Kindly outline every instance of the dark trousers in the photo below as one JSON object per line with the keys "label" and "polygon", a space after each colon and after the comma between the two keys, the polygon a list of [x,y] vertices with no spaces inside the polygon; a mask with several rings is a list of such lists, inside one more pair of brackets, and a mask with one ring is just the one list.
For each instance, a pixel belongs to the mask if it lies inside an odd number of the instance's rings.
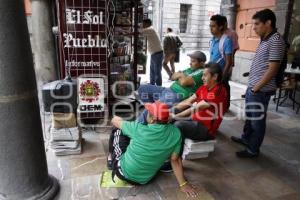
{"label": "dark trousers", "polygon": [[224,86],[227,92],[227,101],[225,102],[227,102],[226,106],[227,106],[226,110],[228,110],[230,106],[230,103],[231,91],[229,83],[229,79],[228,81],[224,83]]}
{"label": "dark trousers", "polygon": [[244,132],[242,136],[242,139],[248,143],[248,150],[253,153],[259,153],[259,149],[263,141],[265,135],[266,127],[266,123],[267,111],[270,98],[273,94],[271,93],[259,92],[254,94],[251,92],[251,88],[248,88],[246,92],[246,121],[244,127]]}
{"label": "dark trousers", "polygon": [[184,146],[184,141],[186,138],[198,141],[205,141],[213,139],[210,135],[207,128],[201,123],[196,121],[190,120],[185,120],[181,121],[177,121],[173,124],[181,131],[182,139],[182,148],[180,154],[181,155],[182,155]]}
{"label": "dark trousers", "polygon": [[130,180],[126,179],[122,171],[120,164],[120,159],[121,155],[125,153],[130,142],[130,138],[122,134],[122,131],[119,129],[113,129],[113,130],[110,136],[109,143],[109,153],[111,154],[112,160],[112,180],[114,180],[114,176],[116,175],[119,179],[126,181],[131,184],[135,185],[139,185],[140,184]]}
{"label": "dark trousers", "polygon": [[162,75],[161,73],[162,69],[163,55],[163,51],[159,52],[158,52],[151,55],[150,66],[150,84],[153,85],[161,86],[162,84]]}
{"label": "dark trousers", "polygon": [[230,81],[232,74],[232,70],[229,74],[224,77],[223,76],[223,80],[222,83],[223,81],[223,86],[225,87],[227,94],[227,99],[226,104],[227,102],[227,107],[226,109],[228,110],[230,106],[230,102],[231,92],[229,81]]}

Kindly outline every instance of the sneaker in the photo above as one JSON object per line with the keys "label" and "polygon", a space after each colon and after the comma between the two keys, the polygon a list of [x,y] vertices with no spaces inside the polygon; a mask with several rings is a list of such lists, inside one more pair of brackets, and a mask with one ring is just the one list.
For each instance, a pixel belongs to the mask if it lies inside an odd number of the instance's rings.
{"label": "sneaker", "polygon": [[110,170],[112,170],[112,159],[109,159],[107,156],[107,168]]}
{"label": "sneaker", "polygon": [[246,146],[247,148],[248,144],[244,139],[233,136],[231,138],[232,141],[245,146]]}
{"label": "sneaker", "polygon": [[242,158],[254,158],[258,157],[259,154],[258,153],[254,154],[246,150],[241,151],[237,152],[236,153],[237,157]]}
{"label": "sneaker", "polygon": [[134,91],[133,93],[134,97],[136,100],[140,100],[140,97],[138,91]]}
{"label": "sneaker", "polygon": [[172,167],[170,162],[165,162],[160,169],[161,173],[162,172],[168,173],[173,171]]}
{"label": "sneaker", "polygon": [[140,98],[138,91],[134,91],[133,93],[135,101],[137,102],[142,106],[144,106],[144,104],[142,100]]}

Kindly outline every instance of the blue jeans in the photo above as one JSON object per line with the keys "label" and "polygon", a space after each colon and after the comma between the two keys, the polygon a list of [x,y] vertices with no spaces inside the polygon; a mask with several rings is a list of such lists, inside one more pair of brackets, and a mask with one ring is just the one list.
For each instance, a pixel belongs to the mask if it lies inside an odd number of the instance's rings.
{"label": "blue jeans", "polygon": [[259,153],[259,149],[263,141],[265,135],[266,127],[266,123],[267,111],[270,98],[272,94],[265,93],[263,92],[259,92],[254,94],[251,92],[251,88],[248,88],[246,92],[246,116],[247,118],[244,127],[244,132],[242,136],[242,138],[248,145],[248,149],[251,153],[255,154]]}
{"label": "blue jeans", "polygon": [[[147,84],[149,85],[141,85],[138,90],[138,92],[140,99],[143,103],[152,103],[158,100],[162,102],[167,104],[170,108],[171,107],[175,104],[180,102],[182,100],[182,96],[179,94],[178,94],[171,90],[171,89],[153,85]],[[148,113],[146,109],[145,109],[138,118],[137,121],[142,123],[146,124],[147,115]]]}
{"label": "blue jeans", "polygon": [[152,54],[151,56],[150,67],[150,84],[153,85],[161,86],[162,84],[162,77],[161,73],[162,69],[163,55],[163,51],[161,52]]}

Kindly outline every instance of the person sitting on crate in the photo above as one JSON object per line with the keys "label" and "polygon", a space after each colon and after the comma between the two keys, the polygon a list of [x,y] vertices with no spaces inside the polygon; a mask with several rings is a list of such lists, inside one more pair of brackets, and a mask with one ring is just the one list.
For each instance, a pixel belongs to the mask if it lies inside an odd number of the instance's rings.
{"label": "person sitting on crate", "polygon": [[[202,80],[203,68],[205,64],[206,60],[206,55],[200,51],[196,51],[188,55],[190,58],[190,67],[185,70],[181,72],[181,71],[177,72],[172,75],[172,80],[175,81],[170,88],[161,87],[147,84],[148,85],[141,85],[138,89],[139,99],[144,103],[150,103],[154,102],[158,100],[165,103],[170,107],[194,94],[199,87],[203,84]],[[142,113],[137,120],[142,123],[146,124],[147,110],[145,109]]]}
{"label": "person sitting on crate", "polygon": [[112,123],[117,129],[113,129],[109,142],[108,168],[112,169],[112,179],[114,180],[115,176],[134,185],[147,184],[156,174],[166,159],[170,159],[173,169],[181,190],[189,196],[197,196],[196,190],[185,180],[183,173],[182,161],[179,155],[181,148],[181,135],[179,129],[169,123],[169,109],[167,105],[158,101],[151,104],[144,104],[148,112],[147,118],[148,126],[134,121],[130,122],[116,116],[112,119]]}
{"label": "person sitting on crate", "polygon": [[211,140],[215,138],[217,129],[218,129],[222,121],[224,114],[227,110],[227,93],[226,89],[221,81],[222,79],[222,70],[218,63],[207,63],[205,67],[202,78],[204,85],[199,88],[196,93],[187,99],[181,102],[170,110],[174,110],[170,117],[175,121],[174,125],[179,128],[182,134],[183,140],[183,144],[185,138],[187,138],[198,141],[202,141]]}

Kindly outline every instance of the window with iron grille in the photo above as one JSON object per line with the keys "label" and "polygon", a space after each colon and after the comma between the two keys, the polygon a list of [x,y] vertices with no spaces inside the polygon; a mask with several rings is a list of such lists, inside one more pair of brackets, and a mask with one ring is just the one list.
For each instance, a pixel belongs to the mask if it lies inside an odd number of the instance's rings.
{"label": "window with iron grille", "polygon": [[192,5],[186,4],[180,4],[180,21],[179,25],[180,33],[185,33],[187,32],[188,18],[189,10],[191,6]]}

